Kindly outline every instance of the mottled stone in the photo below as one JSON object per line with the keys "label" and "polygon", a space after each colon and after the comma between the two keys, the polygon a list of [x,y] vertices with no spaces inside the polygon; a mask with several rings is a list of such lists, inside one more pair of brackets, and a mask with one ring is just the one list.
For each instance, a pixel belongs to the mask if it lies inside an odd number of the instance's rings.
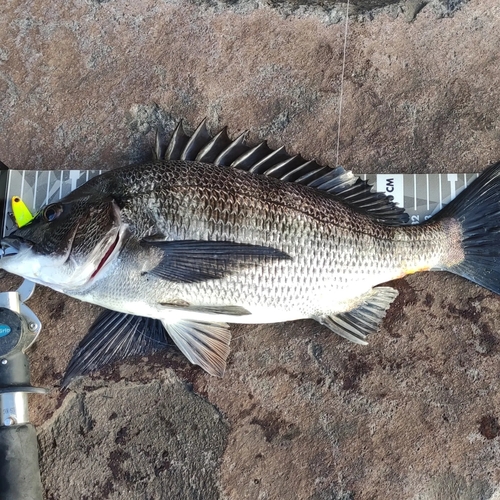
{"label": "mottled stone", "polygon": [[145,384],[118,383],[103,387],[85,387],[82,392],[70,393],[54,416],[39,428],[42,480],[48,498],[65,500],[70,498],[103,499],[185,498],[207,500],[220,498],[220,487],[218,467],[224,450],[228,432],[228,425],[220,413],[210,404],[189,390],[173,373],[166,372],[160,380]]}

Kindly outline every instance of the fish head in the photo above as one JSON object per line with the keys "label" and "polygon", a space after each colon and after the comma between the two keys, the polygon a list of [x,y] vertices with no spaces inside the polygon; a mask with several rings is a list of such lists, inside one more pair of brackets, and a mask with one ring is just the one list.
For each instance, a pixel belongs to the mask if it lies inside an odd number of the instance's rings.
{"label": "fish head", "polygon": [[4,255],[0,260],[0,268],[17,275],[60,291],[79,289],[89,284],[111,260],[118,252],[121,245],[121,219],[119,206],[113,198],[103,193],[99,195],[74,196],[70,195],[59,202],[48,205],[42,209],[32,221],[1,240]]}

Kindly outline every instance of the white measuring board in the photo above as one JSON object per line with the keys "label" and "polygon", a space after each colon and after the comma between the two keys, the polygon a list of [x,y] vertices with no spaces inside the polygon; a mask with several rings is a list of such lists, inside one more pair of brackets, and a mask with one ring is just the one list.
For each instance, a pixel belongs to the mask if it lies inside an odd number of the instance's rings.
{"label": "white measuring board", "polygon": [[[479,174],[369,174],[359,176],[373,186],[373,190],[385,193],[393,197],[395,202],[400,206],[404,207],[410,218],[410,223],[415,224],[422,222],[438,211],[476,178]],[[96,170],[37,171],[33,170],[5,170],[7,177],[4,201],[5,205],[2,227],[2,235],[6,235],[13,231],[16,227],[11,216],[11,200],[13,196],[19,196],[34,215],[45,205],[57,201],[102,171]]]}
{"label": "white measuring board", "polygon": [[477,178],[479,174],[455,174],[377,174],[359,175],[362,179],[367,180],[369,184],[373,185],[375,191],[382,192],[393,197],[395,202],[409,214],[411,224],[417,224],[425,221],[440,210],[454,198],[473,181]]}

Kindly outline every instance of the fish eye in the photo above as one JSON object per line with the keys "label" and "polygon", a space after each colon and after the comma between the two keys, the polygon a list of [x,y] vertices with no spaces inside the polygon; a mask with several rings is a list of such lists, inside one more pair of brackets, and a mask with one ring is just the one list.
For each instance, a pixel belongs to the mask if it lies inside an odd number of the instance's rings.
{"label": "fish eye", "polygon": [[44,209],[42,213],[43,217],[47,222],[51,222],[58,218],[61,213],[63,212],[63,207],[59,204],[53,204],[49,205]]}

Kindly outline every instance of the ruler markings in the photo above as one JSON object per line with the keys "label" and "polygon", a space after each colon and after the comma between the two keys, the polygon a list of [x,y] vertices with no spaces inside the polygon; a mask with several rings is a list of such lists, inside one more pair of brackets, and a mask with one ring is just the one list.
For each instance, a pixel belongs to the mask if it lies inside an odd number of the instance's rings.
{"label": "ruler markings", "polygon": [[429,174],[425,174],[426,180],[426,210],[429,211],[430,209],[430,200],[429,181]]}
{"label": "ruler markings", "polygon": [[413,178],[414,184],[413,188],[414,205],[414,209],[416,212],[417,208],[417,179],[416,174],[413,174]]}
{"label": "ruler markings", "polygon": [[[25,171],[22,171],[21,180],[21,187],[19,196],[20,196],[22,200],[24,196],[25,178]],[[12,197],[8,198],[11,199]]]}
{"label": "ruler markings", "polygon": [[442,186],[441,175],[439,175],[439,210],[441,210],[443,206],[442,201]]}
{"label": "ruler markings", "polygon": [[47,184],[46,195],[43,205],[44,203],[44,205],[48,204],[49,195],[50,189],[50,181],[51,171],[49,171],[48,174]]}
{"label": "ruler markings", "polygon": [[456,194],[456,184],[458,180],[458,175],[456,174],[447,174],[447,178],[451,185],[451,197],[452,199],[455,198]]}
{"label": "ruler markings", "polygon": [[39,176],[37,175],[35,175],[35,178],[33,190],[33,203],[35,206],[36,202],[36,196],[38,189],[38,182]]}

